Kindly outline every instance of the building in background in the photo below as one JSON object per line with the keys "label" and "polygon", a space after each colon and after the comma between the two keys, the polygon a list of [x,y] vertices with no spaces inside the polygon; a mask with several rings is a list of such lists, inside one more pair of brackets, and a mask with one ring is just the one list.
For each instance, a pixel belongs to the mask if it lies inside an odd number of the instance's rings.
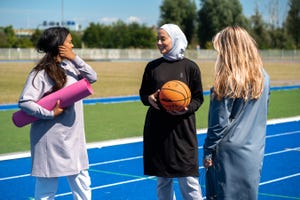
{"label": "building in background", "polygon": [[[69,29],[69,30],[76,31],[80,31],[81,27],[81,26],[74,21],[70,20],[64,22],[62,22],[64,23],[52,21],[44,21],[40,24],[38,25],[36,29],[43,30],[44,30],[51,27],[58,26],[63,26]],[[16,36],[19,38],[29,38],[35,31],[35,29],[15,29],[14,31]]]}

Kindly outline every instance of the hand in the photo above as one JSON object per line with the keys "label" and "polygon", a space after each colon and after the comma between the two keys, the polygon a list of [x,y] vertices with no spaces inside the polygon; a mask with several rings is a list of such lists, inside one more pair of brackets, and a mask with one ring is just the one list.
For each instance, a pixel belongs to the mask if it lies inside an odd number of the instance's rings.
{"label": "hand", "polygon": [[155,109],[160,110],[159,105],[158,107],[157,101],[160,90],[157,90],[156,92],[148,96],[148,100],[149,102]]}
{"label": "hand", "polygon": [[54,117],[55,117],[63,113],[64,110],[61,108],[60,107],[60,100],[57,100],[56,106],[55,106],[53,110],[54,112]]}
{"label": "hand", "polygon": [[188,110],[187,106],[186,108],[185,106],[184,109],[180,111],[175,110],[173,111],[168,111],[168,113],[170,113],[172,115],[181,115],[185,114]]}
{"label": "hand", "polygon": [[59,55],[61,58],[65,58],[69,60],[74,60],[76,55],[73,51],[72,48],[69,48],[63,45],[59,46]]}
{"label": "hand", "polygon": [[203,159],[203,164],[205,168],[211,167],[213,164],[213,163],[212,159]]}

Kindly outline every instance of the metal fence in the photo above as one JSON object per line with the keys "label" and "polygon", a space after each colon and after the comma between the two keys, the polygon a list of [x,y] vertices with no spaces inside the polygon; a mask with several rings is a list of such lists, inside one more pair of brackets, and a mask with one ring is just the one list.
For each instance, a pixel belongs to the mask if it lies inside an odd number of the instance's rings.
{"label": "metal fence", "polygon": [[[149,61],[161,56],[161,55],[157,49],[74,49],[74,52],[84,59],[88,60],[105,61],[113,61],[128,60],[135,61],[133,60],[142,61]],[[17,48],[1,49],[0,47],[0,61],[11,61],[38,60],[44,55],[37,53],[35,49],[25,49]],[[283,60],[300,61],[300,50],[261,50],[260,52],[263,59],[266,60]],[[185,56],[191,59],[196,60],[214,60],[216,57],[216,52],[213,50],[193,50],[189,49],[185,52]]]}

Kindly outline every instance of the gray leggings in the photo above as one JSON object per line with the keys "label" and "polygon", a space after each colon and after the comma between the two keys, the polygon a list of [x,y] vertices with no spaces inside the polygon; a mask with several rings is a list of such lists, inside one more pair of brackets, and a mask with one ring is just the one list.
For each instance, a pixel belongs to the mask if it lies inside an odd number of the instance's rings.
{"label": "gray leggings", "polygon": [[[181,194],[184,200],[202,200],[202,195],[198,177],[179,177],[178,180],[179,185],[181,193]],[[158,200],[176,200],[176,198],[173,187],[173,178],[171,178],[157,177],[157,190]]]}
{"label": "gray leggings", "polygon": [[[90,186],[91,182],[89,174],[87,170],[83,170],[78,174],[72,175],[67,177],[68,182],[71,188],[74,200],[91,200],[91,190]],[[35,200],[54,200],[58,185],[58,178],[48,178],[36,177],[35,194]]]}

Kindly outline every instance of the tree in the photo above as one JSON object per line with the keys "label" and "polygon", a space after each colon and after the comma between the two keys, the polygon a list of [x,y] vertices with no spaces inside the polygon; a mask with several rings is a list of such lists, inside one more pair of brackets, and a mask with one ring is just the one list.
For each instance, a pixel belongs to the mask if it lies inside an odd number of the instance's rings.
{"label": "tree", "polygon": [[271,49],[295,49],[295,45],[294,42],[291,37],[288,36],[286,32],[285,32],[283,28],[274,28],[270,30],[269,29],[269,33],[271,40],[270,38],[271,43],[269,47]]}
{"label": "tree", "polygon": [[128,27],[125,22],[124,22],[120,20],[115,23],[112,24],[111,31],[111,36],[113,36],[113,40],[111,37],[112,43],[113,41],[111,49],[112,48],[125,48],[129,46],[130,46],[130,34],[128,30]]}
{"label": "tree", "polygon": [[14,48],[18,47],[17,44],[18,39],[15,34],[14,30],[12,26],[8,26],[6,27],[0,27],[0,47],[5,48]]}
{"label": "tree", "polygon": [[290,6],[290,10],[289,10],[285,25],[287,32],[292,38],[294,41],[296,48],[300,48],[300,1],[298,0],[290,0],[289,5]]}
{"label": "tree", "polygon": [[38,41],[42,34],[42,31],[38,29],[36,29],[33,34],[32,34],[30,39],[34,46],[36,46]]}
{"label": "tree", "polygon": [[18,39],[15,44],[15,47],[20,48],[31,48],[33,47],[33,43],[31,42],[30,38],[18,38]]}
{"label": "tree", "polygon": [[265,23],[264,22],[262,16],[259,12],[257,6],[255,12],[255,13],[252,17],[251,15],[250,24],[251,30],[250,28],[250,33],[256,42],[257,42],[259,50],[260,49],[268,49],[270,46],[271,41],[270,40],[270,36]]}
{"label": "tree", "polygon": [[200,6],[201,8],[198,13],[199,20],[198,31],[198,39],[202,47],[207,48],[211,42],[214,35],[222,29],[230,25],[238,25],[248,30],[248,21],[246,17],[242,13],[242,7],[239,0],[201,0]]}
{"label": "tree", "polygon": [[92,48],[118,48],[122,49],[127,48],[153,48],[154,43],[156,36],[152,29],[143,25],[136,23],[127,24],[120,20],[110,25],[90,24],[90,26],[85,30],[83,35],[82,40],[87,47]]}
{"label": "tree", "polygon": [[4,28],[0,27],[0,48],[9,48],[10,46],[10,45],[6,37],[6,35],[4,31]]}
{"label": "tree", "polygon": [[106,35],[109,34],[108,31],[108,29],[103,25],[92,23],[91,23],[88,28],[84,31],[84,33],[82,37],[82,41],[84,44],[85,45],[90,48],[107,48],[105,45],[105,41],[107,37]]}
{"label": "tree", "polygon": [[182,30],[185,34],[189,43],[193,40],[193,36],[195,35],[197,10],[196,11],[196,6],[194,0],[164,0],[161,6],[160,7],[160,19],[159,26],[160,26],[167,23],[173,23],[178,25]]}
{"label": "tree", "polygon": [[152,28],[149,28],[144,25],[141,25],[137,23],[132,23],[128,25],[128,30],[130,34],[130,46],[128,47],[141,48],[155,48],[156,34],[153,30]]}
{"label": "tree", "polygon": [[74,46],[74,48],[81,48],[81,34],[78,32],[74,31],[70,31],[70,33],[72,37],[72,42]]}

